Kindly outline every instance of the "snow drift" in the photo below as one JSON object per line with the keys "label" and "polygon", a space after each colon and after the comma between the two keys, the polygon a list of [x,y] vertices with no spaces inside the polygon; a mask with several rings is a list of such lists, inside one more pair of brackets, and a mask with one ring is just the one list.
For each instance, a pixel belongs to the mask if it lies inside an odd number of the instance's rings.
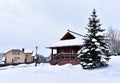
{"label": "snow drift", "polygon": [[120,56],[112,56],[109,63],[109,66],[104,68],[99,68],[91,70],[83,70],[81,66],[82,65],[78,65],[74,66],[70,64],[65,65],[61,66],[55,65],[57,66],[53,66],[49,64],[44,63],[40,64],[36,67],[35,68],[34,64],[24,65],[13,66],[3,67],[0,68],[0,83],[89,83],[118,83],[120,78],[120,60]]}

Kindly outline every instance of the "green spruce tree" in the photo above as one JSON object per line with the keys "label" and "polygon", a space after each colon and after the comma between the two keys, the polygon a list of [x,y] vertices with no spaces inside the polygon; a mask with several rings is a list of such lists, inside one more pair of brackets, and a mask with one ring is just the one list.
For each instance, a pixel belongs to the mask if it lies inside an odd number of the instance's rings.
{"label": "green spruce tree", "polygon": [[99,23],[100,21],[101,20],[97,19],[97,17],[95,9],[94,9],[90,18],[89,19],[89,23],[87,28],[86,28],[88,32],[84,37],[84,42],[82,50],[81,48],[80,58],[81,64],[83,67],[84,68],[94,68],[102,66],[105,66],[106,64],[105,62],[104,64],[102,60],[103,58],[102,54],[103,56],[106,48],[107,50],[107,45],[105,41],[105,36],[104,36],[100,33],[104,31],[104,29],[101,29],[101,24]]}

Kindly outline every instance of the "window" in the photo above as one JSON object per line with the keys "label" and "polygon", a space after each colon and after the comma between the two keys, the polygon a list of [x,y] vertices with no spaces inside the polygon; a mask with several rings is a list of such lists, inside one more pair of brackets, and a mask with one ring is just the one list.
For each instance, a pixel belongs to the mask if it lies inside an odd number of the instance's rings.
{"label": "window", "polygon": [[14,57],[13,60],[13,61],[17,61],[18,59],[18,57]]}
{"label": "window", "polygon": [[18,51],[18,55],[20,55],[20,51]]}
{"label": "window", "polygon": [[14,50],[12,51],[12,55],[20,55],[20,51]]}
{"label": "window", "polygon": [[15,57],[12,59],[12,63],[13,63],[19,60],[21,58],[19,57]]}
{"label": "window", "polygon": [[14,51],[12,51],[12,55],[14,55]]}

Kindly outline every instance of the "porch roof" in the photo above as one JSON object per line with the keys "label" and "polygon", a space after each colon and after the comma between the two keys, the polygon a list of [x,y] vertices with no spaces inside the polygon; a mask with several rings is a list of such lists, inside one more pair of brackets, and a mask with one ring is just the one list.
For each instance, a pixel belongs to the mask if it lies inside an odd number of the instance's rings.
{"label": "porch roof", "polygon": [[81,44],[81,40],[75,39],[71,39],[67,40],[61,40],[47,48],[52,48],[65,47],[78,46],[83,46]]}

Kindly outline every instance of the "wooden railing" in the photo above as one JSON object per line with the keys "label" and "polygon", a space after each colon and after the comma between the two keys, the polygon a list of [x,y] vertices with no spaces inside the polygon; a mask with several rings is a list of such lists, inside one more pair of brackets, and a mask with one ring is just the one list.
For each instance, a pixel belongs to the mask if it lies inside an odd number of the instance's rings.
{"label": "wooden railing", "polygon": [[56,64],[60,61],[64,60],[68,61],[73,59],[74,60],[79,60],[77,58],[78,54],[76,53],[60,53],[58,54],[54,54],[52,59],[52,63],[55,64]]}

